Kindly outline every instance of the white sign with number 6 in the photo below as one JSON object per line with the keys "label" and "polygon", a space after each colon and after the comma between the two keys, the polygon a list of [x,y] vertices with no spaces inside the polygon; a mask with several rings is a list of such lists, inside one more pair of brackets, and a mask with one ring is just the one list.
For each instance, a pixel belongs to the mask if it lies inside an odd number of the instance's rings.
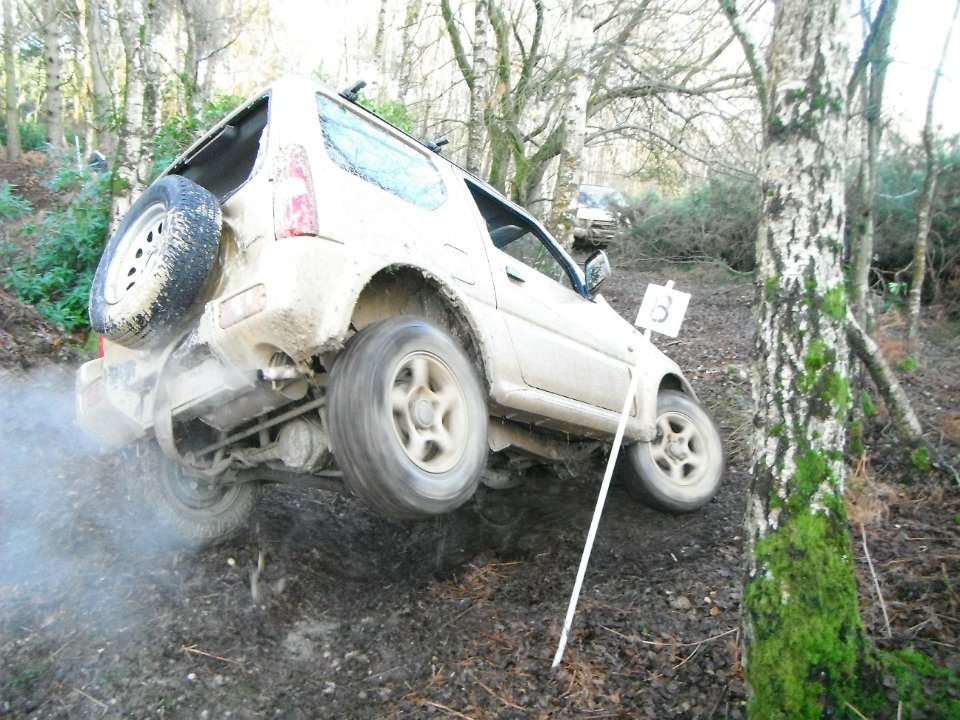
{"label": "white sign with number 6", "polygon": [[645,293],[635,324],[639,327],[657,332],[670,337],[677,337],[691,297],[690,294],[677,291],[672,288],[673,282],[669,281],[666,286],[649,284]]}

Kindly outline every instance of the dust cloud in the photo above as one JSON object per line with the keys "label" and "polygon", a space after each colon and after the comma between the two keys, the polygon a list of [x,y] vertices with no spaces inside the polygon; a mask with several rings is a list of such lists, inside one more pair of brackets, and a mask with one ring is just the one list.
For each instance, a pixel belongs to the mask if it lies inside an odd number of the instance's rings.
{"label": "dust cloud", "polygon": [[48,369],[25,378],[0,378],[0,621],[32,626],[62,622],[67,615],[97,633],[130,622],[137,608],[133,588],[146,582],[157,582],[164,574],[150,571],[162,557],[170,558],[170,547],[157,527],[136,510],[127,490],[137,466],[122,462],[120,456],[101,451],[74,423],[73,372],[68,369]]}

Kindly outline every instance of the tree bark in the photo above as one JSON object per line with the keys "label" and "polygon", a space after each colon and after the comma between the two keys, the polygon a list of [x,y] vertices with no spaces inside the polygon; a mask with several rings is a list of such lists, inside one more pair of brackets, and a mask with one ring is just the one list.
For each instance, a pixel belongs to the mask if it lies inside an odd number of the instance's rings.
{"label": "tree bark", "polygon": [[856,356],[867,369],[887,407],[898,435],[902,442],[911,447],[917,447],[923,442],[921,426],[910,402],[878,346],[859,324],[852,311],[848,313],[846,330],[848,341]]}
{"label": "tree bark", "polygon": [[415,25],[420,14],[421,0],[407,0],[405,11],[403,27],[401,33],[401,49],[398,84],[398,99],[406,106],[411,83],[411,71],[413,55],[413,40],[415,32]]}
{"label": "tree bark", "polygon": [[47,142],[52,149],[61,150],[65,147],[64,132],[63,100],[61,84],[62,80],[62,58],[60,46],[60,9],[58,0],[44,0],[42,8],[43,38],[43,51],[46,85],[46,96],[44,110],[44,120]]}
{"label": "tree bark", "polygon": [[91,149],[99,149],[104,155],[110,157],[115,147],[116,139],[110,127],[114,111],[113,98],[105,67],[104,42],[104,34],[101,16],[102,5],[100,0],[87,0],[85,9],[84,24],[86,32],[87,56],[89,60],[90,82],[92,135],[90,139]]}
{"label": "tree bark", "polygon": [[490,64],[488,56],[487,36],[489,27],[489,13],[486,0],[475,0],[475,15],[473,49],[472,83],[470,87],[470,108],[469,112],[466,169],[479,176],[482,168],[486,135],[486,104],[488,100],[488,83]]}
{"label": "tree bark", "polygon": [[750,550],[743,600],[745,678],[748,686],[748,716],[760,718],[817,718],[841,708],[854,691],[857,667],[868,647],[861,619],[844,505],[846,423],[851,401],[846,336],[846,299],[842,269],[844,226],[844,140],[846,123],[847,3],[839,0],[780,0],[776,6],[768,72],[769,92],[760,175],[763,198],[758,240],[758,323],[753,372],[755,427],[752,481],[748,496],[747,533]]}
{"label": "tree bark", "polygon": [[566,249],[571,250],[573,246],[573,232],[576,213],[573,205],[578,190],[580,174],[580,164],[585,142],[589,96],[592,83],[591,53],[595,8],[592,0],[574,0],[570,10],[566,59],[567,74],[563,100],[562,144],[560,152],[549,225],[555,237]]}
{"label": "tree bark", "polygon": [[935,71],[928,98],[924,128],[922,133],[926,170],[923,186],[917,205],[917,233],[914,246],[913,271],[908,302],[907,339],[908,353],[918,362],[921,351],[920,346],[919,328],[922,293],[926,272],[926,261],[928,238],[931,225],[931,217],[939,166],[936,156],[933,121],[935,99],[939,81],[948,50],[952,33],[960,6],[960,0],[957,1],[946,35],[937,67]]}
{"label": "tree bark", "polygon": [[145,189],[147,179],[148,151],[143,133],[145,80],[144,55],[149,49],[143,39],[150,36],[141,29],[145,18],[133,14],[132,4],[122,3],[118,8],[117,18],[124,51],[126,78],[124,93],[123,119],[118,136],[118,144],[110,212],[110,233],[114,231],[122,218],[130,208],[135,197]]}
{"label": "tree bark", "polygon": [[883,128],[881,112],[886,70],[890,60],[888,54],[892,26],[896,16],[899,0],[883,0],[871,25],[871,29],[848,84],[848,94],[862,90],[863,119],[861,159],[856,190],[858,194],[858,216],[850,227],[851,258],[850,287],[849,293],[854,315],[865,331],[870,329],[871,308],[868,302],[870,273],[874,252],[876,184],[876,170],[879,146]]}
{"label": "tree bark", "polygon": [[16,162],[20,160],[22,155],[22,148],[19,130],[19,111],[18,90],[16,81],[17,73],[15,53],[14,16],[14,0],[3,0],[3,12],[4,30],[3,41],[4,45],[5,95],[7,138],[6,157],[9,162]]}

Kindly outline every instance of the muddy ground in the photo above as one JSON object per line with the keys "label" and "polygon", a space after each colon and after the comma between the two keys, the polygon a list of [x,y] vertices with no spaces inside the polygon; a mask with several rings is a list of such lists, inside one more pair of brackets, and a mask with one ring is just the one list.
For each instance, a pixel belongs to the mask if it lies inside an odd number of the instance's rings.
{"label": "muddy ground", "polygon": [[[350,496],[279,486],[265,488],[248,530],[223,546],[201,551],[174,551],[141,513],[132,512],[123,487],[136,470],[89,445],[72,423],[72,362],[60,355],[62,340],[38,338],[8,297],[0,298],[0,326],[6,333],[0,379],[0,718],[319,718],[609,718],[741,718],[744,693],[739,657],[739,615],[750,398],[747,370],[752,328],[750,281],[712,269],[620,269],[604,295],[632,320],[647,283],[673,279],[694,297],[680,338],[657,342],[682,365],[720,426],[730,457],[725,483],[717,499],[693,515],[677,517],[648,510],[615,486],[609,498],[561,672],[550,669],[602,473],[601,457],[564,481],[546,471],[530,472],[521,488],[483,492],[454,515],[416,523],[387,523]],[[851,532],[860,569],[862,607],[871,635],[885,648],[915,647],[956,672],[959,664],[960,493],[951,479],[907,470],[883,416],[869,425],[870,448],[851,483],[854,515]],[[905,379],[933,443],[959,465],[960,379],[956,325],[927,326],[928,362]],[[864,536],[884,600],[879,600],[865,558]],[[22,344],[37,341],[41,350],[24,350]]]}

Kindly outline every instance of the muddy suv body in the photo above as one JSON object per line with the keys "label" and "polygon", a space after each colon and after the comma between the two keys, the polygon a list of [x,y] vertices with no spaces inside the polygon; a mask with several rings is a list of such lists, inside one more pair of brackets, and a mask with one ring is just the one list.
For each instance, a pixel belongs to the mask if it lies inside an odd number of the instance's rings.
{"label": "muddy suv body", "polygon": [[638,492],[668,510],[690,510],[707,501],[719,483],[722,454],[716,432],[679,368],[594,293],[609,267],[601,253],[579,268],[534,218],[483,182],[350,101],[308,80],[287,77],[250,100],[179,157],[136,202],[108,243],[95,278],[90,302],[91,322],[103,339],[101,357],[82,365],[77,376],[78,423],[108,447],[133,447],[155,459],[141,481],[171,526],[188,537],[215,540],[241,524],[264,480],[348,488],[384,514],[406,517],[449,511],[468,500],[481,480],[492,486],[508,484],[530,464],[571,462],[612,439],[634,366],[642,373],[626,428],[627,472]]}

